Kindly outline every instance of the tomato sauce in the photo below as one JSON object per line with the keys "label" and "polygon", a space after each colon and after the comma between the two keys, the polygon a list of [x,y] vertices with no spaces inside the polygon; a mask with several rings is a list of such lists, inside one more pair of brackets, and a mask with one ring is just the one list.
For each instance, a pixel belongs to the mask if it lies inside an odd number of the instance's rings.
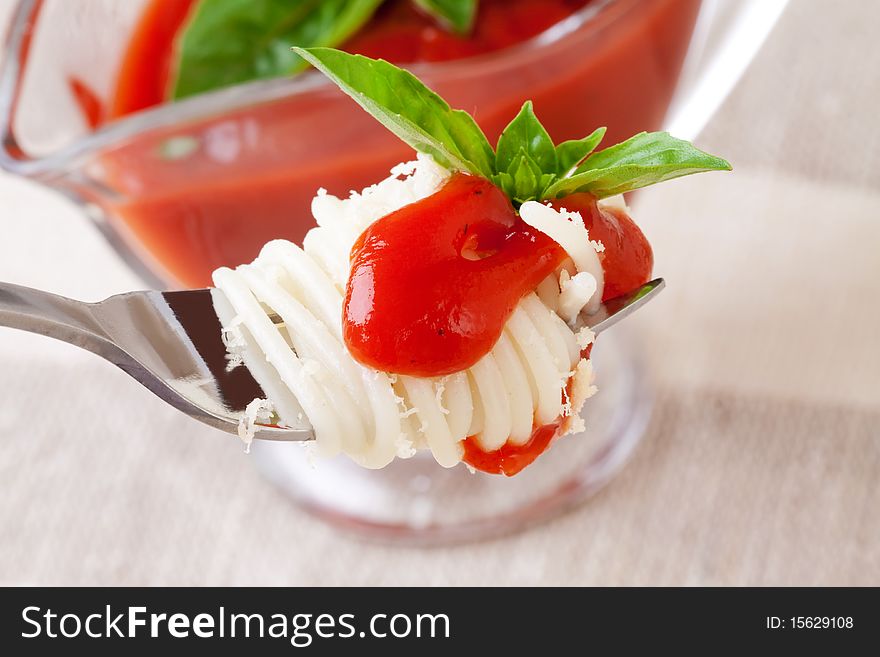
{"label": "tomato sauce", "polygon": [[411,0],[394,0],[381,6],[368,28],[355,35],[343,46],[344,50],[399,63],[448,61],[480,55],[509,47],[538,35],[589,4],[592,0],[480,0],[477,20],[468,36],[459,36],[442,28],[415,7]]}
{"label": "tomato sauce", "polygon": [[[341,47],[346,51],[384,59],[396,63],[433,62],[466,58],[502,49],[534,37],[585,6],[593,0],[481,0],[478,18],[470,35],[459,36],[442,28],[426,14],[417,9],[411,0],[386,0],[368,24]],[[125,55],[115,94],[109,112],[109,118],[117,118],[167,101],[175,61],[177,40],[198,0],[150,0],[134,32]]]}
{"label": "tomato sauce", "polygon": [[[552,423],[535,426],[528,440],[521,445],[517,445],[507,442],[497,450],[485,451],[480,445],[476,436],[470,436],[463,441],[463,461],[475,469],[491,474],[501,474],[513,477],[537,459],[562,432],[565,418],[560,417]],[[593,345],[589,345],[581,353],[581,357],[589,359]],[[570,399],[571,393],[571,381],[567,385],[563,400]]]}
{"label": "tomato sauce", "polygon": [[468,369],[491,350],[500,337],[505,323],[522,298],[562,264],[567,255],[555,241],[524,223],[502,191],[483,178],[457,173],[438,192],[375,221],[353,246],[351,270],[343,312],[343,333],[348,351],[360,362],[377,370],[422,377],[443,376]]}
{"label": "tomato sauce", "polygon": [[[599,208],[593,196],[582,193],[568,196],[552,202],[552,206],[580,213],[589,232],[590,239],[600,241],[605,248],[599,255],[605,279],[602,300],[607,300],[636,289],[651,280],[653,267],[653,253],[648,240],[628,214],[619,209]],[[464,442],[464,461],[478,470],[492,474],[515,475],[540,456],[560,433],[562,426],[562,418],[553,423],[535,427],[529,440],[520,446],[507,443],[499,449],[491,452],[484,452],[475,437],[469,437]],[[580,353],[583,358],[589,358],[592,344]]]}
{"label": "tomato sauce", "polygon": [[653,251],[646,237],[627,213],[618,209],[598,206],[595,198],[589,194],[579,193],[552,201],[551,205],[558,209],[562,208],[580,214],[589,233],[589,239],[603,243],[604,250],[598,254],[604,273],[603,301],[628,293],[651,280],[653,265]]}
{"label": "tomato sauce", "polygon": [[[319,186],[341,196],[380,180],[395,163],[412,158],[412,152],[351,103],[338,101],[339,92],[329,87],[320,93],[295,95],[191,123],[142,134],[104,154],[92,172],[102,192],[94,198],[170,284],[195,287],[209,285],[212,270],[253,260],[264,243],[277,237],[298,242],[313,224],[309,204]],[[423,77],[453,105],[470,110],[493,142],[526,99],[533,99],[537,113],[555,141],[582,137],[600,125],[608,125],[608,145],[640,131],[659,128],[674,88],[700,2],[696,0],[643,0],[622,20],[612,22],[573,57],[561,44],[540,47],[560,54],[555,66],[526,54],[517,59],[515,76],[492,72],[500,66],[488,63],[484,74],[469,77],[470,66],[459,75],[434,85],[429,70]],[[347,44],[347,49],[396,60],[434,61],[481,55],[472,62],[491,61],[486,54],[520,42],[589,4],[590,0],[483,0],[472,38],[461,38],[444,32],[401,0],[384,5],[372,23]],[[175,41],[194,0],[151,0],[123,58],[114,96],[105,108],[88,107],[89,116],[111,120],[165,101]],[[600,10],[600,15],[624,10],[631,3],[617,1]]]}
{"label": "tomato sauce", "polygon": [[491,474],[503,474],[507,476],[514,476],[537,459],[560,433],[562,422],[561,418],[555,422],[547,425],[535,427],[528,441],[521,445],[514,445],[508,442],[499,449],[489,452],[483,450],[474,436],[469,437],[463,442],[464,454],[461,460],[477,470]]}
{"label": "tomato sauce", "polygon": [[[377,370],[422,377],[442,376],[470,368],[494,347],[509,317],[521,299],[564,263],[568,256],[556,242],[522,222],[504,193],[487,180],[466,174],[455,174],[434,194],[375,221],[359,238],[352,249],[351,268],[343,310],[343,334],[349,353],[362,364]],[[624,211],[599,207],[594,196],[582,193],[556,200],[552,205],[580,213],[592,239],[602,241],[605,248],[599,255],[605,278],[603,300],[628,292],[650,280],[654,260],[648,240]],[[554,423],[535,427],[530,438],[522,445],[507,444],[489,453],[483,450],[474,436],[464,442],[464,461],[480,471],[512,476],[537,458],[560,432],[563,417]],[[589,357],[589,347],[581,356]]]}
{"label": "tomato sauce", "polygon": [[[468,369],[493,348],[517,303],[564,263],[568,256],[554,240],[524,223],[502,191],[484,178],[456,173],[434,194],[375,221],[357,240],[351,253],[351,272],[347,285],[343,311],[343,335],[349,352],[361,363],[377,370],[422,377],[442,376]],[[624,211],[599,207],[594,197],[583,192],[554,201],[553,206],[580,213],[591,239],[601,241],[605,249],[598,255],[605,275],[604,300],[629,292],[650,280],[654,258],[647,238]]]}
{"label": "tomato sauce", "polygon": [[169,83],[174,64],[176,39],[198,0],[149,0],[140,21],[135,28],[123,59],[108,117],[113,119],[166,102]]}

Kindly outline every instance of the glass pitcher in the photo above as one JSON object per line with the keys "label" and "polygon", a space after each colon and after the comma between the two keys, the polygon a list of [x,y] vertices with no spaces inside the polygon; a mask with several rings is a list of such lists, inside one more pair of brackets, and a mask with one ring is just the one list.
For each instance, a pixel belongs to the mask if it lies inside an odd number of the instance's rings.
{"label": "glass pitcher", "polygon": [[[42,183],[74,200],[150,287],[199,287],[208,285],[213,268],[251,261],[265,242],[279,237],[299,242],[312,223],[308,202],[320,186],[340,196],[384,178],[392,165],[412,157],[405,147],[319,75],[247,83],[144,110],[112,120],[119,70],[146,3],[140,0],[20,0],[12,18],[0,78],[0,168]],[[454,106],[472,111],[492,142],[528,98],[556,141],[581,137],[600,125],[609,125],[608,144],[643,130],[666,128],[678,137],[694,139],[752,59],[785,7],[786,0],[597,0],[534,39],[504,50],[468,59],[408,66]],[[469,474],[462,465],[448,472],[422,456],[396,462],[381,472],[363,471],[341,458],[312,468],[297,445],[261,444],[253,452],[259,466],[307,509],[328,520],[378,536],[425,542],[467,539],[515,529],[574,505],[601,486],[620,468],[645,430],[651,396],[639,363],[637,342],[614,330],[593,353],[601,393],[586,404],[587,432],[561,440],[531,467],[513,479]]]}

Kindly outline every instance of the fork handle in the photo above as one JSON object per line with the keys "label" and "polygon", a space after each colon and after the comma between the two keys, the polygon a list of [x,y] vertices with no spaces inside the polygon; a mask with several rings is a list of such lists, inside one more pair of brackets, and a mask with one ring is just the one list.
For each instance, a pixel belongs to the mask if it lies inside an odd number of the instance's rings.
{"label": "fork handle", "polygon": [[78,301],[32,288],[0,282],[0,325],[51,337],[80,347],[102,355],[106,349],[109,338],[92,312],[92,304]]}

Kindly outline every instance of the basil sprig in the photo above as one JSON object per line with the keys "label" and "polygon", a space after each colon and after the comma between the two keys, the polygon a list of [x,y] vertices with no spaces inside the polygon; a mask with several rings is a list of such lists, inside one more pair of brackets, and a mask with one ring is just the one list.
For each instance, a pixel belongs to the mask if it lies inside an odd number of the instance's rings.
{"label": "basil sprig", "polygon": [[[174,100],[247,81],[295,75],[306,67],[305,62],[290,49],[294,46],[314,47],[340,45],[362,28],[371,18],[384,0],[199,0],[196,9],[181,33],[171,95]],[[412,0],[423,10],[443,26],[462,36],[472,29],[477,9],[477,0]]]}
{"label": "basil sprig", "polygon": [[488,178],[501,188],[516,205],[531,200],[554,199],[578,192],[587,192],[600,199],[693,173],[731,169],[731,164],[665,132],[641,133],[616,145],[595,152],[606,132],[601,127],[585,138],[555,145],[534,113],[531,101],[527,101],[517,115],[503,131],[494,150],[471,116],[461,110],[452,110],[447,103],[410,73],[386,62],[327,48],[294,48],[298,54],[322,72],[392,132],[417,151],[430,154],[442,165]]}

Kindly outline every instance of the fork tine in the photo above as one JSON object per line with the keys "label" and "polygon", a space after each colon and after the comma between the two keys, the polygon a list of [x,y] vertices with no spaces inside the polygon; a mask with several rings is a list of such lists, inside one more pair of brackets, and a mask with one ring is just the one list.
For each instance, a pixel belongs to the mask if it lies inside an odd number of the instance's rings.
{"label": "fork tine", "polygon": [[594,333],[598,334],[634,312],[657,295],[666,286],[663,278],[657,278],[630,292],[611,299],[603,303],[595,313],[581,316],[584,325],[592,329]]}

